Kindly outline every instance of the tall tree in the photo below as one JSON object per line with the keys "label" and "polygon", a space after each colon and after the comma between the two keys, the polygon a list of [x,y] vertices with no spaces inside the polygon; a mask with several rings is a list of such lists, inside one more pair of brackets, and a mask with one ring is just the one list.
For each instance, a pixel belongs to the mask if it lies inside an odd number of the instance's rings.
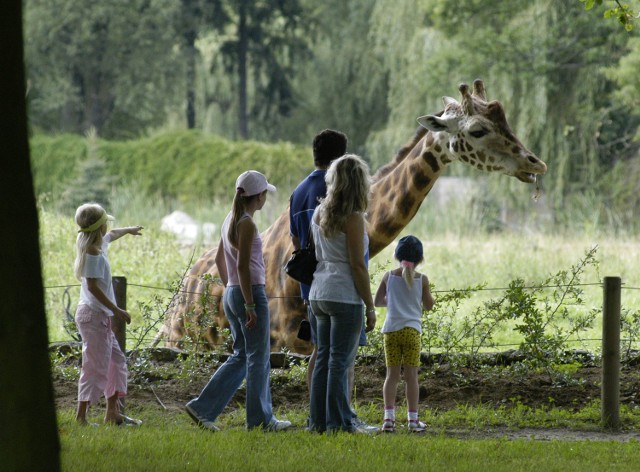
{"label": "tall tree", "polygon": [[329,127],[342,130],[349,136],[349,150],[365,155],[365,148],[370,135],[383,127],[387,122],[389,114],[389,69],[382,54],[375,49],[376,40],[371,21],[378,0],[366,0],[355,2],[345,2],[341,0],[329,0],[318,2],[306,0],[305,7],[308,11],[307,18],[314,26],[312,57],[300,65],[294,81],[294,94],[296,105],[289,119],[284,120],[273,129],[275,138],[295,139],[309,145],[312,138],[320,129]]}
{"label": "tall tree", "polygon": [[58,131],[83,132],[92,127],[105,137],[127,137],[141,133],[145,128],[165,124],[168,108],[176,108],[182,97],[174,92],[182,87],[183,77],[175,25],[180,5],[179,0],[112,0],[108,2],[91,2],[87,0],[26,0],[26,41],[28,76],[31,85],[30,100],[31,124],[38,128]]}
{"label": "tall tree", "polygon": [[295,61],[307,53],[307,44],[305,26],[302,22],[304,18],[304,12],[299,0],[280,0],[276,2],[265,0],[234,0],[226,3],[224,8],[230,23],[218,28],[216,53],[220,54],[220,61],[213,61],[214,67],[222,64],[225,73],[235,76],[233,88],[236,97],[237,123],[237,135],[246,140],[250,135],[250,122],[261,120],[269,121],[273,116],[287,115],[293,106],[292,81]]}
{"label": "tall tree", "polygon": [[47,345],[47,329],[39,250],[38,218],[30,169],[25,94],[22,30],[22,1],[11,0],[3,3],[0,18],[0,62],[3,72],[0,76],[0,129],[0,148],[2,152],[3,169],[0,173],[0,217],[4,229],[0,234],[0,255],[3,261],[0,267],[0,375],[3,384],[0,390],[0,466],[3,470],[56,471],[60,469],[58,439]]}
{"label": "tall tree", "polygon": [[181,0],[181,12],[178,24],[178,28],[183,40],[183,55],[185,63],[186,115],[187,128],[192,129],[196,127],[196,109],[197,65],[200,52],[195,43],[201,32],[211,28],[220,29],[230,20],[223,8],[223,0]]}

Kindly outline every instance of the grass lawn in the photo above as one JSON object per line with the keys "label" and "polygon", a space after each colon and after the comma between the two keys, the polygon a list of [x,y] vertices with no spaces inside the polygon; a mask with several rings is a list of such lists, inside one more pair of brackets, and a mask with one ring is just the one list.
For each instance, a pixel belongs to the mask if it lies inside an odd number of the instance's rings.
{"label": "grass lawn", "polygon": [[238,423],[216,434],[198,429],[185,414],[156,412],[146,409],[134,412],[145,419],[145,424],[139,428],[113,427],[81,427],[76,425],[71,411],[59,412],[59,428],[62,447],[62,469],[66,471],[125,471],[246,470],[250,471],[377,470],[393,471],[398,470],[549,471],[627,471],[640,469],[640,449],[636,440],[575,441],[493,438],[481,439],[459,439],[443,431],[435,430],[423,435],[404,433],[371,436],[358,434],[319,435],[306,432],[302,428],[280,433],[264,433],[260,431],[245,431]]}

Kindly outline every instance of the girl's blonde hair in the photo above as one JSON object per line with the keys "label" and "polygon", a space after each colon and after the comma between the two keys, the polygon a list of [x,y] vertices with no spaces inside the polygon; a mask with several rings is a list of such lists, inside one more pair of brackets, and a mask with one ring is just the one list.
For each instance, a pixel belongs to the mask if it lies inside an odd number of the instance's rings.
{"label": "girl's blonde hair", "polygon": [[232,215],[228,229],[227,237],[230,243],[233,248],[237,249],[238,239],[237,225],[245,211],[249,203],[267,191],[267,189],[261,193],[249,196],[241,196],[241,188],[235,194],[232,206]]}
{"label": "girl's blonde hair", "polygon": [[402,267],[402,276],[407,286],[411,289],[413,285],[415,273],[415,266],[423,261],[423,246],[420,240],[416,237],[412,235],[408,235],[399,240],[394,253],[395,257],[400,263]]}
{"label": "girl's blonde hair", "polygon": [[[89,248],[93,247],[100,248],[102,244],[102,235],[101,226],[94,230],[89,232],[79,231],[76,242],[76,257],[74,265],[74,272],[77,279],[81,280],[85,262],[85,257]],[[87,228],[94,224],[107,213],[98,203],[87,203],[82,205],[76,210],[75,217],[76,224],[81,228]]]}
{"label": "girl's blonde hair", "polygon": [[326,237],[333,237],[343,230],[345,222],[350,215],[357,212],[366,212],[369,200],[370,180],[369,168],[366,162],[358,156],[353,154],[347,154],[331,162],[325,178],[327,185],[327,197],[322,199],[316,210],[318,214],[317,222]]}
{"label": "girl's blonde hair", "polygon": [[414,281],[415,273],[415,265],[406,265],[402,266],[402,277],[404,280],[406,284],[409,289],[412,289]]}

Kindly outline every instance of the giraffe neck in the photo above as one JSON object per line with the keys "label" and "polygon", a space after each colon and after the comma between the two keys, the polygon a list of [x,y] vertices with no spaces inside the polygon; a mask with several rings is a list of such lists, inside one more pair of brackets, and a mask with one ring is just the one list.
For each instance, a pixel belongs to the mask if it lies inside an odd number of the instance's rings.
{"label": "giraffe neck", "polygon": [[371,188],[372,194],[368,214],[368,228],[370,257],[374,256],[391,243],[413,218],[436,181],[451,160],[448,156],[446,137],[444,133],[420,132],[415,137],[420,137],[419,141],[402,156],[402,150],[390,165],[384,167],[374,177],[374,182]]}

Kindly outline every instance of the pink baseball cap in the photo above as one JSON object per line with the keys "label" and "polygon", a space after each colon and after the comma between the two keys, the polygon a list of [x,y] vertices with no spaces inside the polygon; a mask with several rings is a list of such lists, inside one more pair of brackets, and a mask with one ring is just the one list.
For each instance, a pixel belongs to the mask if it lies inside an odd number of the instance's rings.
{"label": "pink baseball cap", "polygon": [[260,172],[254,170],[250,170],[241,174],[236,181],[236,189],[240,194],[242,196],[251,196],[259,194],[267,190],[271,192],[276,192],[276,187],[268,182],[266,177]]}

